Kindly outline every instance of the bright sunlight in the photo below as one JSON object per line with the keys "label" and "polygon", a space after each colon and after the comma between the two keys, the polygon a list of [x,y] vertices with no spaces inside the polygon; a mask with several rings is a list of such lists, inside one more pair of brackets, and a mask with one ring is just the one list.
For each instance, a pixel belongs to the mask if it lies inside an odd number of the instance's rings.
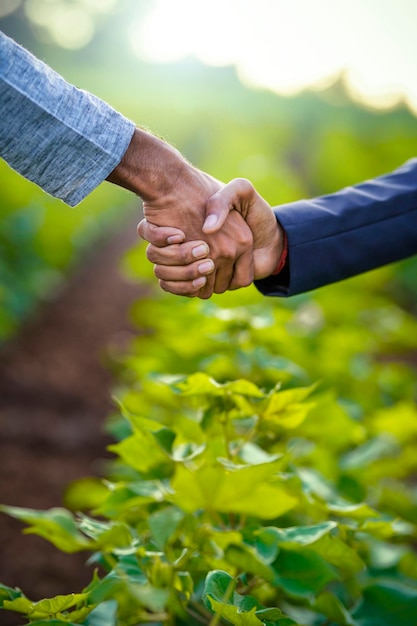
{"label": "bright sunlight", "polygon": [[307,87],[323,86],[344,72],[351,94],[366,104],[382,108],[395,105],[403,96],[411,108],[417,113],[417,3],[413,0],[290,0],[214,0],[197,2],[193,0],[157,0],[146,18],[132,24],[131,41],[137,54],[154,62],[174,62],[191,54],[208,65],[235,65],[242,80],[253,85],[269,88],[281,94],[293,94]]}

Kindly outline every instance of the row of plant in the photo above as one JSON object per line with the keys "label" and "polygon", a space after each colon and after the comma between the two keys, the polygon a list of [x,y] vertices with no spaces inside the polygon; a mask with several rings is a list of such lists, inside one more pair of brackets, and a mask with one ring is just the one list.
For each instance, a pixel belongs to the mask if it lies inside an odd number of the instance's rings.
{"label": "row of plant", "polygon": [[[2,609],[16,611],[36,625],[131,626],[137,624],[271,626],[414,626],[417,609],[417,557],[413,548],[417,529],[417,491],[412,480],[417,466],[417,416],[413,372],[394,356],[415,345],[417,322],[380,291],[381,284],[390,284],[392,270],[386,270],[285,302],[263,298],[253,288],[204,302],[161,295],[138,303],[133,316],[140,327],[149,329],[114,363],[122,382],[116,394],[121,411],[108,421],[116,442],[111,448],[116,457],[103,481],[92,477],[71,485],[66,496],[67,509],[40,511],[3,507],[3,511],[27,523],[27,532],[39,534],[65,552],[87,551],[97,570],[89,586],[81,593],[33,602],[19,590],[1,587]],[[135,252],[126,263],[143,267],[144,258]]]}
{"label": "row of plant", "polygon": [[65,279],[69,271],[76,266],[85,255],[89,247],[94,247],[99,239],[117,219],[128,215],[127,203],[131,199],[121,190],[110,185],[103,186],[94,192],[79,208],[71,209],[63,203],[48,196],[33,184],[25,180],[2,162],[0,166],[1,187],[0,198],[2,208],[0,219],[0,344],[15,333],[39,303],[48,298]]}

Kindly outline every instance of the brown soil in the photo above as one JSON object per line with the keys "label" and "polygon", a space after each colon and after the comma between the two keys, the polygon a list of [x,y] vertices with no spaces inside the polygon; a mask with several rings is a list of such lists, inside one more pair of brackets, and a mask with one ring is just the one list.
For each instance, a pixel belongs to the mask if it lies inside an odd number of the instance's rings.
{"label": "brown soil", "polygon": [[[110,442],[102,427],[106,417],[112,410],[111,392],[113,383],[108,362],[108,347],[112,344],[120,345],[131,338],[133,331],[128,321],[128,310],[131,303],[140,296],[142,289],[124,280],[117,268],[120,255],[136,241],[135,224],[129,224],[109,240],[96,243],[94,252],[73,275],[55,299],[47,304],[15,340],[9,343],[0,355],[0,503],[42,509],[61,505],[65,486],[82,476],[101,475],[106,456],[106,445]],[[39,537],[22,535],[23,524],[0,514],[0,581],[9,586],[18,586],[32,599],[79,591],[90,581],[92,572],[85,564],[87,554],[65,555]],[[16,614],[0,611],[1,626],[23,623]]]}

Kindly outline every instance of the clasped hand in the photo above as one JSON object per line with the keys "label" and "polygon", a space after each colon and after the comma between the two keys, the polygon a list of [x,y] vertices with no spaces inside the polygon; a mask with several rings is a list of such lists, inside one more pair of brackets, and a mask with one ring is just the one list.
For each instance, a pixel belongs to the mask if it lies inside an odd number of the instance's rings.
{"label": "clasped hand", "polygon": [[257,192],[247,179],[235,179],[225,185],[198,171],[206,187],[213,191],[204,206],[200,205],[198,211],[187,211],[187,207],[175,208],[165,202],[163,208],[144,202],[144,218],[138,225],[138,234],[150,244],[147,248],[147,257],[154,265],[154,271],[162,289],[174,294],[192,297],[209,298],[212,294],[245,287],[255,280],[271,275],[278,265],[283,249],[283,232],[270,206]]}

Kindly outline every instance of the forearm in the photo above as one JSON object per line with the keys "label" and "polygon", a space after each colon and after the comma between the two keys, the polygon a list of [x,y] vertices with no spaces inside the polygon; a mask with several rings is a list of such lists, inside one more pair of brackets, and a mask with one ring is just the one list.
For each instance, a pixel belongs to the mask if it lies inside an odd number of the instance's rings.
{"label": "forearm", "polygon": [[392,173],[342,190],[334,194],[310,200],[304,200],[274,208],[276,216],[286,232],[288,239],[288,264],[285,272],[256,282],[257,287],[266,295],[292,295],[320,287],[410,256],[417,253],[417,158]]}
{"label": "forearm", "polygon": [[51,69],[5,35],[0,33],[0,155],[18,172],[41,187],[47,192],[73,206],[79,202],[109,175],[119,163],[127,149],[134,130],[135,125],[98,98],[71,85]]}
{"label": "forearm", "polygon": [[145,201],[151,202],[167,198],[176,192],[178,185],[184,184],[184,179],[190,178],[190,173],[193,169],[177,150],[159,138],[139,128],[136,128],[126,152],[120,162],[107,178],[108,181],[125,188],[137,194]]}

